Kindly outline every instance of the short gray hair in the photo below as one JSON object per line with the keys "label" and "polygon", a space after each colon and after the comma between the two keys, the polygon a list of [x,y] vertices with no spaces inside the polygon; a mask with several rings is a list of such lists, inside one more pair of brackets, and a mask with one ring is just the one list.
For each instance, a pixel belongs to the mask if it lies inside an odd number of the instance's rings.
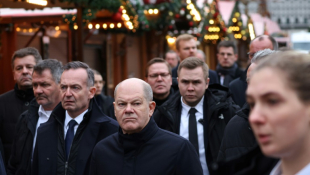
{"label": "short gray hair", "polygon": [[70,62],[63,66],[65,67],[63,67],[64,71],[66,70],[73,69],[77,69],[81,68],[86,70],[88,78],[87,79],[87,83],[88,87],[90,87],[94,86],[94,73],[93,71],[86,63],[78,61],[72,61],[74,62]]}
{"label": "short gray hair", "polygon": [[59,61],[55,59],[48,59],[40,61],[34,66],[34,71],[32,72],[35,72],[39,74],[42,74],[43,71],[47,69],[49,69],[55,82],[58,84],[60,82],[60,78],[63,71],[62,67],[62,63]]}
{"label": "short gray hair", "polygon": [[251,61],[251,63],[256,63],[262,59],[268,56],[269,55],[270,55],[277,52],[278,51],[268,49],[264,49],[264,50],[257,51],[254,55]]}
{"label": "short gray hair", "polygon": [[151,86],[149,84],[142,80],[137,78],[132,78],[124,80],[118,84],[115,88],[114,93],[114,97],[116,97],[117,90],[120,85],[125,81],[132,79],[135,79],[140,80],[142,87],[143,85],[144,96],[148,103],[149,102],[153,100],[153,92]]}

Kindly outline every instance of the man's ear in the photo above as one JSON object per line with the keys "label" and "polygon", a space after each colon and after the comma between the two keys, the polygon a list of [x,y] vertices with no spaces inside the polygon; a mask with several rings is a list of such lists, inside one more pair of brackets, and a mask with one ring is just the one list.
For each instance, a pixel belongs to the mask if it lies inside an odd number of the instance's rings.
{"label": "man's ear", "polygon": [[238,59],[238,54],[234,54],[235,56],[235,61],[239,60]]}
{"label": "man's ear", "polygon": [[150,109],[149,113],[149,117],[151,117],[153,115],[156,105],[157,104],[153,101],[150,101],[149,104],[149,109]]}
{"label": "man's ear", "polygon": [[210,79],[208,78],[207,77],[206,84],[206,88],[204,89],[208,89]]}
{"label": "man's ear", "polygon": [[89,88],[89,99],[93,98],[96,92],[96,88],[93,86]]}

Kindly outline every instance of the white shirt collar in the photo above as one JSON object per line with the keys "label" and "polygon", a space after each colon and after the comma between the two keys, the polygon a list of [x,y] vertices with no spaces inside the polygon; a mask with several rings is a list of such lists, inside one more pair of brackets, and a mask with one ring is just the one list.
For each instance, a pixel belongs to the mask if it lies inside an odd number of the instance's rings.
{"label": "white shirt collar", "polygon": [[197,105],[193,107],[189,106],[183,102],[183,98],[181,95],[181,100],[182,108],[186,110],[184,111],[187,111],[187,113],[189,112],[190,108],[195,108],[199,113],[203,114],[203,107],[204,95]]}
{"label": "white shirt collar", "polygon": [[[79,115],[75,118],[74,119],[77,123],[78,126],[82,121],[84,116],[84,115],[88,110],[89,109],[86,110]],[[66,112],[65,124],[64,122],[65,125],[63,126],[67,127],[69,122],[73,119],[70,115],[69,115],[67,111]]]}
{"label": "white shirt collar", "polygon": [[282,174],[281,167],[281,162],[280,160],[272,170],[270,174],[271,175],[281,175]]}
{"label": "white shirt collar", "polygon": [[52,112],[53,111],[45,111],[43,107],[42,106],[41,104],[39,107],[38,113],[40,118],[41,117],[44,116],[48,118],[49,118],[49,117]]}
{"label": "white shirt collar", "polygon": [[[281,165],[281,161],[279,161],[273,169],[270,174],[271,175],[282,175]],[[302,169],[297,173],[295,174],[298,175],[309,175],[310,173],[310,163],[308,164]]]}

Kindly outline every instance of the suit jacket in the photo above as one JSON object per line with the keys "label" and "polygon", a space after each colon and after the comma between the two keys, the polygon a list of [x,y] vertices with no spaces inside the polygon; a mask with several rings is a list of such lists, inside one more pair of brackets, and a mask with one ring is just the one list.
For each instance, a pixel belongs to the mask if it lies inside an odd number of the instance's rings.
{"label": "suit jacket", "polygon": [[104,114],[103,114],[95,100],[91,100],[88,111],[85,115],[77,130],[72,143],[69,156],[68,161],[65,160],[64,141],[64,129],[65,111],[60,104],[55,108],[50,117],[49,121],[43,124],[38,128],[35,152],[33,159],[33,174],[48,175],[65,174],[64,171],[68,175],[72,174],[79,175],[88,174],[91,154],[94,147],[100,140],[118,131],[118,126],[117,122]]}
{"label": "suit jacket", "polygon": [[[221,96],[220,94],[227,94],[220,90],[212,90],[207,89],[205,92],[203,106],[203,122],[202,120],[204,131],[204,141],[206,158],[208,166],[216,160],[220,146],[224,133],[226,125],[229,121],[234,115],[239,108],[232,100],[230,97]],[[177,91],[174,96],[170,100],[166,101],[163,105],[159,106],[157,111],[153,115],[154,119],[159,127],[166,130],[179,134],[181,113],[182,107],[180,99],[182,95]]]}

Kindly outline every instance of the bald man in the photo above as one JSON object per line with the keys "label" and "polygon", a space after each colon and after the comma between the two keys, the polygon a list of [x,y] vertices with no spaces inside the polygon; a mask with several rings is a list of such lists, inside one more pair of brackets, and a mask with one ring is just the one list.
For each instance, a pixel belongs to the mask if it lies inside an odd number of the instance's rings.
{"label": "bald man", "polygon": [[198,155],[193,146],[185,139],[175,134],[163,130],[158,127],[152,117],[156,104],[152,101],[153,97],[152,89],[150,85],[142,80],[135,78],[131,78],[123,81],[116,86],[114,94],[115,98],[114,106],[116,118],[120,126],[119,132],[114,134],[98,143],[93,151],[90,174],[94,175],[109,174],[122,174],[126,171],[126,174],[145,175],[179,175],[184,174],[199,175],[203,175]]}
{"label": "bald man", "polygon": [[[229,88],[232,94],[232,97],[235,103],[241,107],[243,106],[246,101],[245,98],[245,92],[247,88],[246,76],[247,68],[245,72],[238,78],[229,83]],[[255,53],[261,50],[267,49],[274,50],[278,50],[278,45],[274,38],[270,36],[264,35],[260,35],[253,39],[249,45],[250,49],[248,54],[250,62]]]}

